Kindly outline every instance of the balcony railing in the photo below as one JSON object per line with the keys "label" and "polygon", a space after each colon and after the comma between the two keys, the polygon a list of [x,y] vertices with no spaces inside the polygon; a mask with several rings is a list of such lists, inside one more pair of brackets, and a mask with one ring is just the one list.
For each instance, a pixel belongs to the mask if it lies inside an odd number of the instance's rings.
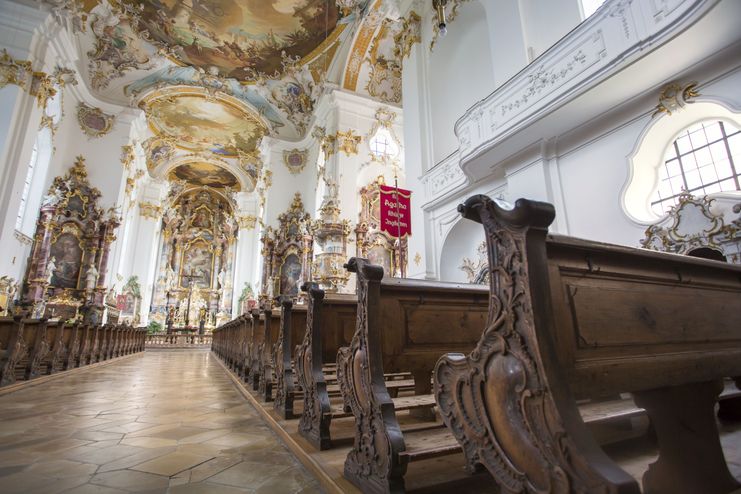
{"label": "balcony railing", "polygon": [[195,334],[178,334],[156,333],[151,333],[146,335],[146,348],[165,348],[169,349],[190,348],[210,348],[212,341],[212,335],[208,334],[203,335]]}

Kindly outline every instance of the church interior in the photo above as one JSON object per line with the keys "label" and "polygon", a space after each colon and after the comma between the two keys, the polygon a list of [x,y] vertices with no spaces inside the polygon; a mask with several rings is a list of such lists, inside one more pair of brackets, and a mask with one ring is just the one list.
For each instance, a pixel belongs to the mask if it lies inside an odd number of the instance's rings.
{"label": "church interior", "polygon": [[741,494],[741,0],[0,0],[0,493],[35,493],[502,493]]}

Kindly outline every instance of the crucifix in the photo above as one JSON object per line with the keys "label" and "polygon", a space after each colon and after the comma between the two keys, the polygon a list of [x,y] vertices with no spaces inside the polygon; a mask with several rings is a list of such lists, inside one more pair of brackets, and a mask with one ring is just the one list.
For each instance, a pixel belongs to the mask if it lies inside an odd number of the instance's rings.
{"label": "crucifix", "polygon": [[195,275],[192,268],[189,275],[181,275],[181,280],[187,280],[188,282],[189,288],[187,306],[185,317],[185,328],[189,327],[189,317],[191,305],[191,301],[193,289],[193,281],[197,279],[201,279],[203,277],[200,275]]}

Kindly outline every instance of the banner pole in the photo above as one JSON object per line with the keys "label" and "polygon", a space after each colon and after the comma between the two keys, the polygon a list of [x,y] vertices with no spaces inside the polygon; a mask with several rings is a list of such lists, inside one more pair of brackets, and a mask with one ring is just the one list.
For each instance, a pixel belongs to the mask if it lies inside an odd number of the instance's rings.
{"label": "banner pole", "polygon": [[397,211],[397,232],[398,252],[399,266],[401,278],[405,278],[405,270],[402,247],[401,242],[402,242],[401,235],[400,223],[401,217],[399,199],[398,178],[395,170],[394,176],[395,182],[395,195]]}

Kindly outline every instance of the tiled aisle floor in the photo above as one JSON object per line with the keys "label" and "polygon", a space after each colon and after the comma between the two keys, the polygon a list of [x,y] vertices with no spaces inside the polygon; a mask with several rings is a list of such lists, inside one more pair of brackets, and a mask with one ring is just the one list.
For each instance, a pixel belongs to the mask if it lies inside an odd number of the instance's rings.
{"label": "tiled aisle floor", "polygon": [[0,397],[0,490],[3,494],[22,493],[89,493],[112,494],[128,492],[169,493],[300,493],[321,492],[318,482],[296,460],[262,421],[253,407],[243,399],[212,355],[208,351],[160,352],[154,351],[135,356],[126,360],[57,379]]}

